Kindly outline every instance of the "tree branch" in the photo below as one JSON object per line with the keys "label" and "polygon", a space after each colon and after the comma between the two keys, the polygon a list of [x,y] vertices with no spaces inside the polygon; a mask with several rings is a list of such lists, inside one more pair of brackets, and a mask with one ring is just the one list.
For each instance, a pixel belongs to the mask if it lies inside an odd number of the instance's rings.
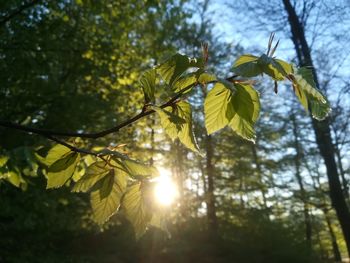
{"label": "tree branch", "polygon": [[[14,129],[29,133],[40,135],[49,139],[57,142],[61,144],[55,136],[65,137],[86,138],[96,139],[105,136],[109,134],[118,132],[121,129],[132,124],[142,118],[152,114],[156,111],[152,110],[147,110],[145,107],[140,113],[129,119],[124,121],[117,125],[109,129],[108,129],[93,133],[84,133],[68,132],[64,132],[42,129],[34,128],[7,121],[0,120],[0,126],[7,128]],[[183,89],[168,101],[160,106],[160,108],[164,108],[173,105],[183,94],[194,86],[199,83],[195,83],[190,85]]]}
{"label": "tree branch", "polygon": [[[115,126],[109,129],[108,129],[93,133],[87,133],[65,132],[34,128],[7,121],[0,120],[0,127],[10,128],[29,133],[37,134],[64,146],[75,152],[92,155],[101,158],[102,160],[106,161],[100,153],[91,151],[86,149],[78,148],[60,139],[56,138],[56,136],[64,137],[85,138],[96,139],[117,132],[121,129],[132,124],[142,118],[155,113],[155,110],[147,110],[146,104],[140,113],[131,118],[126,120]],[[160,108],[163,108],[174,105],[181,96],[187,91],[200,83],[196,82],[187,86],[179,92],[168,101],[161,105]],[[230,77],[226,78],[227,81],[234,82],[237,75],[235,75]],[[216,80],[206,83],[209,84],[216,83]]]}

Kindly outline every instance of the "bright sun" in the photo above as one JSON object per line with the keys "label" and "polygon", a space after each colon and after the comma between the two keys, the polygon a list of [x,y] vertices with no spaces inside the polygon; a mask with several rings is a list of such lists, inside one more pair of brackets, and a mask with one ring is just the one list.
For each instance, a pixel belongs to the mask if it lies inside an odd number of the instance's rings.
{"label": "bright sun", "polygon": [[155,193],[155,195],[156,201],[160,204],[164,206],[168,206],[172,204],[178,196],[178,191],[177,186],[172,180],[170,171],[167,170],[163,168],[158,168],[160,175],[156,180]]}

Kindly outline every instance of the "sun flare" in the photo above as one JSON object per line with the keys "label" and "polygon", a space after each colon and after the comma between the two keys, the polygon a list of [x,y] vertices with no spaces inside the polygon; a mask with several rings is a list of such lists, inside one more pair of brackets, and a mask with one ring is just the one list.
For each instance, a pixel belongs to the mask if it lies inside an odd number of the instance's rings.
{"label": "sun flare", "polygon": [[167,206],[171,205],[176,199],[178,196],[178,191],[177,186],[173,181],[171,178],[171,172],[164,168],[158,168],[160,175],[157,179],[156,181],[155,192],[155,196],[156,200],[160,205]]}

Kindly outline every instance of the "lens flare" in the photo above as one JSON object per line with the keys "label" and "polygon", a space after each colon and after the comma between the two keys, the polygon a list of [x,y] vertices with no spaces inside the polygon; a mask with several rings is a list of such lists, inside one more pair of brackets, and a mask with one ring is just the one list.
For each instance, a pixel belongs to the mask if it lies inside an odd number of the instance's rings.
{"label": "lens flare", "polygon": [[156,200],[160,205],[167,206],[171,205],[176,199],[178,196],[178,192],[177,185],[172,181],[170,172],[167,170],[163,168],[158,168],[158,169],[160,173],[159,179],[158,177],[156,181],[155,192],[155,198]]}

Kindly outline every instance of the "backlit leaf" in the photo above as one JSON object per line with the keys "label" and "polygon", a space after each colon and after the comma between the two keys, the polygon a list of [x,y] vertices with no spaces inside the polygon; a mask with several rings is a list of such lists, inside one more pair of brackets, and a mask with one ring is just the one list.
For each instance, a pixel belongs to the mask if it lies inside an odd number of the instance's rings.
{"label": "backlit leaf", "polygon": [[191,107],[189,103],[184,101],[181,101],[176,104],[177,108],[177,112],[179,117],[185,120],[185,123],[181,124],[181,129],[178,134],[178,137],[181,143],[185,145],[188,148],[195,152],[199,152],[199,148],[194,135],[192,128],[192,118]]}
{"label": "backlit leaf", "polygon": [[132,224],[135,232],[136,238],[138,239],[144,234],[147,229],[148,223],[151,221],[152,215],[143,197],[141,183],[136,183],[128,188],[123,198],[122,206],[124,210],[126,217]]}
{"label": "backlit leaf", "polygon": [[229,125],[237,134],[248,140],[254,141],[255,139],[254,125],[257,120],[259,116],[260,110],[260,101],[258,92],[251,86],[246,84],[247,85],[239,84],[235,84],[236,91],[233,96],[232,101],[235,113]]}
{"label": "backlit leaf", "polygon": [[86,192],[92,187],[100,180],[106,176],[109,172],[109,169],[104,161],[100,161],[94,163],[87,168],[86,172],[74,186],[72,190],[74,192]]}
{"label": "backlit leaf", "polygon": [[152,69],[147,71],[141,76],[140,83],[142,87],[145,98],[145,103],[154,102],[155,99],[154,94],[156,82],[156,69]]}
{"label": "backlit leaf", "polygon": [[243,77],[253,77],[258,75],[262,73],[262,71],[258,63],[259,58],[250,54],[246,54],[241,56],[235,61],[232,71],[236,74]]}
{"label": "backlit leaf", "polygon": [[[186,76],[181,77],[177,80],[174,82],[173,89],[175,92],[179,92],[197,83],[197,76],[196,72],[192,72],[194,73],[187,74]],[[192,90],[190,89],[189,89],[184,93],[186,93]]]}
{"label": "backlit leaf", "polygon": [[49,166],[55,162],[63,156],[71,151],[69,148],[60,144],[57,144],[51,148],[48,153],[44,160],[44,164],[48,166]]}
{"label": "backlit leaf", "polygon": [[135,160],[129,158],[128,156],[116,151],[110,151],[110,153],[113,153],[111,157],[110,161],[113,166],[117,166],[119,170],[121,170],[125,172],[136,179],[140,179],[151,178],[159,176],[158,170],[153,166],[145,164]]}
{"label": "backlit leaf", "polygon": [[21,181],[23,180],[21,176],[17,172],[13,171],[8,171],[7,175],[6,180],[9,182],[13,185],[17,187],[20,187]]}
{"label": "backlit leaf", "polygon": [[286,62],[282,60],[275,59],[264,54],[258,59],[258,64],[259,64],[263,72],[271,77],[275,80],[280,81],[285,79],[287,75],[291,73],[292,71],[292,66]]}
{"label": "backlit leaf", "polygon": [[1,155],[0,158],[0,167],[3,167],[7,162],[9,158],[9,157],[5,155]]}
{"label": "backlit leaf", "polygon": [[194,58],[191,58],[187,56],[179,54],[175,54],[175,55],[171,57],[163,63],[157,67],[157,71],[168,85],[172,86],[175,81],[179,79],[182,74],[190,68],[194,67],[199,68],[203,67],[203,63],[202,60],[198,60]]}
{"label": "backlit leaf", "polygon": [[51,188],[55,188],[59,187],[63,185],[70,179],[73,174],[75,170],[76,166],[80,159],[80,155],[78,153],[74,152],[70,152],[61,157],[63,158],[57,160],[49,166],[48,170],[47,179],[47,189]]}
{"label": "backlit leaf", "polygon": [[159,175],[159,173],[157,169],[153,166],[147,165],[131,159],[127,159],[123,161],[123,166],[126,169],[127,173],[136,178],[151,178],[158,177]]}
{"label": "backlit leaf", "polygon": [[115,171],[114,169],[110,169],[108,174],[101,180],[101,186],[99,190],[100,198],[101,200],[104,199],[109,196],[112,190],[115,178]]}
{"label": "backlit leaf", "polygon": [[293,80],[295,88],[295,92],[299,100],[305,109],[306,111],[310,111],[313,118],[320,120],[322,120],[327,117],[331,110],[330,106],[327,100],[319,90],[317,89],[311,69],[307,68],[302,68],[296,69],[295,67],[293,76]]}
{"label": "backlit leaf", "polygon": [[233,85],[229,83],[218,82],[214,85],[213,89],[210,90],[205,99],[204,105],[205,119],[205,124],[208,134],[211,134],[223,128],[230,122],[234,115],[234,110],[232,102],[231,104],[232,95],[232,91],[227,85]]}
{"label": "backlit leaf", "polygon": [[102,224],[106,222],[111,216],[117,212],[120,205],[121,198],[125,191],[127,183],[127,177],[125,173],[117,169],[110,173],[104,180],[101,186],[101,188],[92,192],[90,198],[91,204],[93,211],[93,216],[95,223]]}
{"label": "backlit leaf", "polygon": [[196,152],[200,152],[192,129],[192,119],[191,108],[189,103],[184,101],[180,101],[172,107],[167,107],[164,109],[154,107],[153,109],[157,112],[161,119],[161,125],[172,140],[178,138],[182,144],[183,144],[188,148]]}
{"label": "backlit leaf", "polygon": [[158,107],[153,107],[153,108],[158,114],[160,118],[162,127],[170,138],[174,141],[178,136],[179,131],[181,130],[182,124],[186,123],[186,121],[170,111],[174,110],[173,109],[172,107],[167,107],[163,109],[162,109]]}
{"label": "backlit leaf", "polygon": [[198,80],[199,83],[206,84],[210,82],[216,81],[217,79],[217,77],[213,74],[205,72],[203,72],[203,73],[199,75]]}

